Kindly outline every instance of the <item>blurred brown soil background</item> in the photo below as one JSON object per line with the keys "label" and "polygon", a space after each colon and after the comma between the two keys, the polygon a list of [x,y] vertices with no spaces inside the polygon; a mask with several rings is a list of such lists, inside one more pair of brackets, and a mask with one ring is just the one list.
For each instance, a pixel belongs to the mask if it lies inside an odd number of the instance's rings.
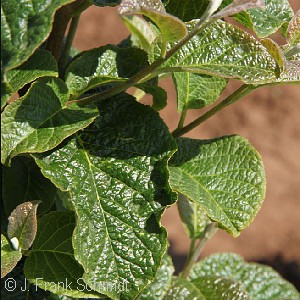
{"label": "blurred brown soil background", "polygon": [[[292,85],[259,89],[235,104],[210,119],[204,124],[190,132],[187,136],[195,138],[212,138],[229,134],[239,134],[248,139],[260,153],[264,161],[267,179],[267,192],[265,201],[256,218],[249,228],[245,229],[237,239],[220,230],[207,245],[203,253],[203,257],[216,252],[235,252],[252,261],[262,261],[272,264],[295,284],[300,281],[300,144],[300,86]],[[93,6],[82,14],[73,45],[80,50],[86,50],[108,44],[116,44],[129,35],[115,8],[102,8]],[[177,266],[182,267],[183,259],[189,249],[189,242],[179,218],[176,205],[168,209],[163,218],[163,224],[168,229],[171,246],[171,252],[175,257]],[[179,119],[179,115],[176,110],[176,94],[170,80],[166,80],[161,84],[168,92],[168,107],[161,111],[161,116],[173,131],[176,127]],[[231,81],[223,94],[223,97],[234,91],[240,84],[235,81]],[[187,115],[186,124],[195,119],[202,112],[192,109]],[[292,0],[291,3],[295,11],[300,9],[300,0]],[[273,35],[280,44],[284,41],[279,34]],[[147,103],[147,99],[143,102]]]}

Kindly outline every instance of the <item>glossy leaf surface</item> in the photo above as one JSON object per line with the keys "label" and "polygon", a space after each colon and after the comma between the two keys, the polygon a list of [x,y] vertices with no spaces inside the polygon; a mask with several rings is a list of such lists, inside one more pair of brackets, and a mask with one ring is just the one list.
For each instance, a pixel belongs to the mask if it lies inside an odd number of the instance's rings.
{"label": "glossy leaf surface", "polygon": [[178,150],[170,161],[171,187],[191,200],[200,205],[210,218],[218,223],[220,227],[225,228],[228,232],[234,236],[238,236],[241,230],[247,227],[251,223],[261,206],[265,193],[265,177],[264,170],[260,156],[247,140],[239,136],[227,136],[212,140],[198,140],[183,138],[178,140]]}
{"label": "glossy leaf surface", "polygon": [[96,109],[86,107],[82,109],[75,104],[65,106],[70,97],[67,88],[62,80],[55,78],[43,78],[33,84],[27,94],[23,97],[6,107],[3,113],[1,122],[2,130],[1,138],[2,146],[1,152],[2,156],[2,163],[9,164],[10,159],[18,154],[29,153],[43,152],[53,148],[66,138],[75,132],[87,126],[94,120],[98,113]]}
{"label": "glossy leaf surface", "polygon": [[44,175],[52,180],[60,189],[71,192],[73,205],[76,212],[77,222],[73,237],[73,244],[76,258],[85,270],[84,279],[86,283],[91,284],[95,281],[106,283],[126,284],[129,290],[105,290],[103,286],[96,287],[98,292],[105,294],[114,299],[133,298],[147,285],[153,281],[167,247],[166,232],[164,228],[160,226],[160,217],[166,206],[172,204],[175,200],[168,183],[167,161],[177,147],[166,126],[155,112],[150,108],[136,102],[134,98],[125,94],[121,94],[99,105],[100,116],[92,125],[57,149],[44,155],[36,155],[36,161],[42,169]]}

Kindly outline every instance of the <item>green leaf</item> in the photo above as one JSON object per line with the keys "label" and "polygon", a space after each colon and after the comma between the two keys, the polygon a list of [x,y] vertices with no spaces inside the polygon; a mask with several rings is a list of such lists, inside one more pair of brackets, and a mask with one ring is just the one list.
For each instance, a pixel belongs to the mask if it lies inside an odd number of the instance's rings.
{"label": "green leaf", "polygon": [[[263,46],[250,35],[237,27],[222,21],[216,21],[200,33],[194,37],[181,48],[164,64],[156,70],[157,74],[172,72],[188,72],[205,74],[219,77],[232,78],[236,78],[250,84],[257,83],[271,82],[276,80],[275,70],[276,64],[272,57]],[[157,59],[161,52],[159,44],[157,42],[150,57],[151,62]]]}
{"label": "green leaf", "polygon": [[158,270],[155,278],[154,281],[145,288],[137,299],[140,300],[163,300],[165,295],[167,292],[171,284],[172,276],[174,272],[174,268],[173,263],[171,257],[166,254],[163,258],[161,265]]}
{"label": "green leaf", "polygon": [[146,52],[137,48],[121,48],[111,45],[106,46],[94,49],[84,52],[76,59],[71,63],[66,72],[66,83],[73,98],[76,99],[85,92],[97,86],[118,81],[125,81],[126,77],[131,77],[143,68],[148,65],[148,60]]}
{"label": "green leaf", "polygon": [[186,22],[195,19],[199,19],[203,14],[205,12],[208,5],[210,1],[208,0],[201,0],[203,1],[195,0],[180,0],[182,1],[174,0],[169,0],[166,5],[166,9],[168,13],[177,17],[183,21]]}
{"label": "green leaf", "polygon": [[74,253],[72,245],[72,236],[75,226],[75,217],[73,212],[63,212],[55,211],[41,217],[38,222],[38,230],[37,235],[24,266],[24,272],[27,279],[32,283],[45,290],[51,291],[56,294],[82,298],[87,297],[98,298],[98,293],[94,292],[83,282],[82,277],[84,270],[77,262],[74,257]]}
{"label": "green leaf", "polygon": [[196,239],[201,238],[207,226],[211,222],[206,213],[201,207],[201,206],[194,202],[189,201],[185,196],[179,194],[177,203],[180,217],[184,225],[188,235],[192,239]]}
{"label": "green leaf", "polygon": [[174,277],[172,281],[172,285],[164,299],[165,300],[204,300],[206,299],[201,293],[197,287],[194,284],[183,278],[178,277]]}
{"label": "green leaf", "polygon": [[[99,104],[100,117],[90,126],[55,150],[43,155],[35,155],[36,160],[44,175],[49,178],[62,190],[71,192],[73,205],[76,212],[77,221],[73,237],[73,242],[75,257],[85,270],[84,281],[88,284],[92,285],[94,281],[104,283],[97,286],[96,290],[114,299],[133,299],[140,293],[143,288],[153,281],[167,247],[166,231],[160,224],[161,215],[166,207],[175,201],[176,195],[172,193],[169,184],[167,161],[176,149],[176,144],[159,115],[149,107],[139,103],[132,97],[124,93]],[[106,283],[126,284],[127,288],[118,290],[108,290],[103,287]]]}
{"label": "green leaf", "polygon": [[190,273],[190,278],[193,282],[199,278],[210,276],[213,276],[221,278],[230,279],[244,286],[244,288],[249,294],[251,299],[260,300],[286,300],[291,299],[295,300],[300,299],[300,295],[293,285],[281,278],[279,274],[269,267],[254,263],[246,263],[241,256],[229,253],[223,253],[210,256],[197,263]]}
{"label": "green leaf", "polygon": [[137,16],[125,16],[124,15],[123,20],[128,29],[131,33],[131,39],[133,46],[137,47],[141,47],[144,51],[149,52],[150,51],[152,42],[155,40],[156,36],[155,32],[152,30],[148,23],[143,19]]}
{"label": "green leaf", "polygon": [[149,18],[156,24],[159,29],[161,33],[162,39],[164,43],[169,42],[175,42],[183,38],[187,33],[186,25],[179,19],[167,13],[164,6],[160,0],[122,0],[119,9],[119,14],[122,16],[132,15],[137,14],[141,14]]}
{"label": "green leaf", "polygon": [[24,157],[19,156],[13,159],[10,167],[3,166],[2,178],[3,182],[2,196],[3,198],[6,214],[9,215],[21,203],[35,199],[41,200],[41,203],[38,208],[38,214],[40,215],[49,211],[53,205],[57,192],[57,188],[52,184],[50,180],[45,178],[41,173],[40,169],[32,158]]}
{"label": "green leaf", "polygon": [[167,95],[166,91],[162,88],[158,86],[145,83],[139,83],[141,84],[137,84],[134,86],[144,91],[145,93],[150,94],[153,96],[153,103],[152,107],[153,109],[158,111],[161,110],[167,106]]}
{"label": "green leaf", "polygon": [[1,3],[1,64],[4,69],[11,69],[17,67],[27,60],[40,45],[46,40],[50,33],[52,26],[53,19],[55,11],[62,6],[75,1],[73,0],[26,0],[22,1],[14,0],[3,0]]}
{"label": "green leaf", "polygon": [[[252,9],[247,10],[246,12],[242,12],[236,15],[235,19],[246,27],[250,28],[256,33],[258,37],[262,38],[266,37],[275,32],[279,29],[286,26],[294,15],[293,11],[290,5],[288,0],[265,0],[265,9],[258,8]],[[231,0],[225,0],[222,5],[228,5],[233,1]]]}
{"label": "green leaf", "polygon": [[101,7],[108,6],[115,6],[120,4],[121,0],[90,0],[94,3],[93,4]]}
{"label": "green leaf", "polygon": [[300,10],[298,10],[290,22],[287,31],[287,39],[288,43],[290,46],[294,46],[300,43]]}
{"label": "green leaf", "polygon": [[45,50],[37,50],[28,60],[20,66],[14,69],[8,71],[6,75],[6,82],[9,91],[1,91],[1,103],[2,101],[2,97],[4,97],[3,101],[4,103],[16,92],[27,84],[35,80],[40,77],[47,76],[51,76],[58,77],[58,71],[57,64],[54,58],[49,51]]}
{"label": "green leaf", "polygon": [[178,72],[173,74],[173,79],[176,87],[177,95],[178,111],[182,112],[182,111],[190,109],[199,109],[209,105],[216,101],[226,86],[227,82],[225,79],[206,75],[198,74],[183,72]]}
{"label": "green leaf", "polygon": [[227,136],[211,140],[198,140],[183,138],[178,140],[178,150],[173,157],[170,163],[171,187],[199,205],[207,214],[212,220],[218,222],[218,225],[223,228],[235,237],[239,235],[240,231],[247,227],[253,220],[261,206],[265,193],[265,177],[263,165],[260,156],[247,140],[239,136]]}
{"label": "green leaf", "polygon": [[22,257],[22,255],[20,251],[15,251],[17,250],[12,249],[8,241],[5,236],[1,233],[1,278],[2,278],[11,271],[13,270],[18,262]]}
{"label": "green leaf", "polygon": [[192,280],[192,282],[200,291],[203,295],[206,300],[214,299],[219,299],[242,300],[250,300],[249,294],[244,290],[242,284],[233,280],[226,278],[218,277],[213,275],[211,276],[206,276],[202,277]]}
{"label": "green leaf", "polygon": [[7,233],[10,240],[15,239],[18,244],[18,248],[23,249],[21,250],[26,250],[30,248],[35,238],[37,229],[37,208],[41,201],[35,200],[36,201],[25,202],[17,206],[12,212],[8,219],[9,220]]}
{"label": "green leaf", "polygon": [[94,120],[97,115],[97,110],[87,107],[81,108],[74,103],[68,106],[66,104],[69,99],[69,94],[67,88],[62,80],[55,78],[43,78],[32,84],[31,88],[25,96],[14,102],[6,108],[2,114],[1,127],[2,125],[2,147],[1,151],[2,155],[2,163],[9,164],[11,158],[19,154],[43,152],[53,148],[63,141],[63,140],[77,131],[87,126]]}

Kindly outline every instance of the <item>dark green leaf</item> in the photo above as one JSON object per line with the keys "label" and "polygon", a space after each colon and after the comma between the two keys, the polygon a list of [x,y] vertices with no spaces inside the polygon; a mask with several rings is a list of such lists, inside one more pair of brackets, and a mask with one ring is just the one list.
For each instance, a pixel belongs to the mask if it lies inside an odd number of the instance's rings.
{"label": "dark green leaf", "polygon": [[115,6],[120,4],[121,0],[90,0],[94,3],[92,4],[103,7],[104,6]]}
{"label": "dark green leaf", "polygon": [[106,46],[90,50],[83,53],[71,63],[66,73],[66,83],[73,98],[75,99],[88,90],[100,85],[118,81],[125,81],[126,77],[131,77],[143,68],[148,65],[147,53],[142,50],[137,48],[121,48],[111,45]]}
{"label": "dark green leaf", "polygon": [[[133,97],[125,94],[121,94],[99,104],[100,117],[89,127],[59,148],[44,155],[35,155],[37,163],[42,169],[44,175],[49,178],[62,190],[71,192],[73,205],[77,215],[77,220],[73,238],[75,257],[85,269],[84,279],[86,283],[93,284],[94,280],[104,283],[95,288],[99,292],[105,294],[114,299],[134,299],[146,285],[153,281],[167,247],[166,231],[160,224],[160,219],[165,207],[175,201],[175,196],[171,191],[168,181],[167,161],[174,152],[176,145],[167,128],[157,113],[150,108],[135,101]],[[108,283],[126,285],[129,289],[108,290],[103,287]]]}
{"label": "dark green leaf", "polygon": [[24,266],[24,274],[29,281],[43,289],[50,291],[56,294],[82,298],[87,297],[98,298],[98,294],[94,292],[83,282],[82,277],[84,270],[77,262],[74,257],[74,253],[72,245],[72,236],[75,226],[75,217],[73,212],[63,212],[55,211],[43,216],[38,220],[38,230],[37,235]]}
{"label": "dark green leaf", "polygon": [[[219,77],[232,78],[236,78],[250,84],[254,83],[261,84],[267,82],[271,82],[276,80],[275,70],[276,68],[276,63],[264,47],[250,35],[246,33],[237,27],[222,21],[216,21],[189,41],[164,64],[156,70],[157,73],[180,72],[188,72],[205,74]],[[157,59],[160,55],[161,50],[158,42],[149,58],[152,62]]]}
{"label": "dark green leaf", "polygon": [[203,295],[205,299],[209,300],[214,299],[219,299],[242,300],[250,300],[250,296],[244,289],[242,284],[233,280],[226,278],[218,277],[213,275],[211,276],[206,276],[194,279],[192,282],[200,291]]}
{"label": "dark green leaf", "polygon": [[173,189],[181,193],[191,200],[200,205],[210,218],[216,222],[234,236],[238,236],[241,230],[247,227],[253,220],[261,206],[265,193],[265,177],[263,165],[260,157],[256,150],[251,146],[247,140],[239,136],[228,136],[211,140],[197,140],[182,138],[178,140],[178,146],[179,150],[175,154],[170,162],[171,185]]}
{"label": "dark green leaf", "polygon": [[260,300],[286,300],[291,299],[295,300],[300,299],[300,294],[292,285],[285,280],[281,278],[279,274],[269,267],[253,263],[246,263],[241,256],[229,253],[223,253],[210,256],[197,263],[191,272],[190,277],[193,282],[199,278],[203,278],[212,276],[232,280],[243,285],[245,290],[249,293],[251,299]]}
{"label": "dark green leaf", "polygon": [[22,256],[21,252],[16,250],[11,247],[8,241],[5,236],[1,233],[1,278],[3,278],[3,277],[14,269],[18,262],[22,257]]}
{"label": "dark green leaf", "polygon": [[26,250],[30,248],[35,238],[37,229],[37,208],[41,201],[35,200],[36,201],[25,202],[19,205],[13,210],[8,219],[9,220],[7,233],[10,240],[13,241],[14,238],[17,244],[18,242],[17,249]]}
{"label": "dark green leaf", "polygon": [[141,14],[149,18],[156,24],[159,29],[161,33],[162,39],[164,43],[169,42],[175,42],[181,39],[187,34],[187,30],[185,24],[179,19],[165,12],[165,8],[161,1],[162,0],[122,0],[119,10],[120,15],[124,16],[128,15]]}
{"label": "dark green leaf", "polygon": [[22,1],[14,0],[3,0],[1,3],[1,57],[2,67],[5,69],[11,69],[17,67],[27,60],[33,53],[46,39],[49,35],[52,27],[53,17],[56,10],[62,6],[75,1],[73,0],[26,0]]}
{"label": "dark green leaf", "polygon": [[200,19],[204,12],[205,12],[208,5],[210,1],[208,0],[200,0],[202,1],[196,0],[169,0],[166,5],[166,9],[168,13],[177,17],[183,21],[186,22],[195,19]]}
{"label": "dark green leaf", "polygon": [[69,94],[67,88],[62,80],[55,78],[43,78],[32,84],[31,88],[25,96],[14,102],[6,108],[2,114],[1,127],[2,125],[2,147],[1,151],[2,155],[2,163],[9,164],[11,158],[19,154],[43,152],[53,148],[75,132],[87,126],[94,120],[98,113],[96,109],[88,108],[81,108],[74,103],[68,106],[66,104],[69,99]]}
{"label": "dark green leaf", "polygon": [[183,72],[178,72],[173,74],[174,81],[177,93],[178,111],[182,112],[182,111],[190,109],[199,109],[209,105],[216,101],[226,86],[227,82],[225,79],[206,75],[198,74]]}
{"label": "dark green leaf", "polygon": [[8,87],[7,90],[1,91],[1,102],[5,103],[12,95],[27,84],[35,80],[40,77],[47,76],[52,76],[57,77],[58,73],[57,64],[54,58],[49,51],[43,50],[37,50],[28,60],[20,66],[14,69],[10,70],[6,73],[6,83]]}
{"label": "dark green leaf", "polygon": [[57,188],[52,184],[50,180],[45,178],[41,173],[40,169],[32,158],[25,157],[16,157],[12,160],[11,167],[7,167],[3,166],[3,186],[2,193],[6,214],[9,215],[21,203],[35,199],[41,200],[42,202],[38,208],[38,214],[43,214],[50,210],[54,202],[56,196]]}
{"label": "dark green leaf", "polygon": [[197,287],[194,284],[183,278],[178,277],[174,277],[172,281],[172,283],[171,287],[165,297],[164,300],[206,300],[206,299],[201,293]]}
{"label": "dark green leaf", "polygon": [[137,299],[140,300],[163,300],[165,295],[167,292],[171,284],[172,276],[174,272],[174,268],[173,263],[171,257],[166,254],[163,258],[162,261],[161,265],[157,272],[156,276],[153,282],[144,289],[142,293]]}
{"label": "dark green leaf", "polygon": [[193,239],[201,238],[207,226],[211,221],[207,216],[206,212],[201,208],[201,206],[194,202],[189,201],[185,196],[179,194],[177,203],[180,216],[182,221],[185,226],[188,236]]}

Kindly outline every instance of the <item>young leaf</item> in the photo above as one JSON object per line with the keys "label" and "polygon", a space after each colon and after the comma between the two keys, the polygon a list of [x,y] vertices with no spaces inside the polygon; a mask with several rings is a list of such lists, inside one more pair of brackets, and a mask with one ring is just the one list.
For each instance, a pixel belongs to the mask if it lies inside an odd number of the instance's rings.
{"label": "young leaf", "polygon": [[261,206],[265,193],[265,177],[263,165],[260,156],[252,146],[243,138],[239,136],[228,136],[211,140],[197,140],[182,138],[178,140],[178,150],[170,162],[170,166],[171,184],[172,188],[184,195],[191,200],[200,205],[210,218],[218,223],[220,227],[224,228],[235,237],[239,235],[240,231],[245,228],[251,223]]}
{"label": "young leaf", "polygon": [[219,19],[227,17],[238,13],[247,10],[255,8],[265,8],[265,4],[264,0],[233,0],[233,2],[212,16],[213,19]]}
{"label": "young leaf", "polygon": [[192,239],[196,239],[201,238],[207,226],[211,221],[207,216],[206,212],[201,208],[201,206],[194,202],[189,201],[185,196],[179,194],[177,203],[180,217],[184,225],[188,235]]}
{"label": "young leaf", "polygon": [[53,17],[56,10],[65,5],[74,1],[75,0],[34,0],[30,1],[4,0],[1,3],[1,66],[5,69],[11,69],[17,67],[27,60],[40,45],[46,40],[50,33],[52,27]]}
{"label": "young leaf", "polygon": [[155,278],[154,281],[145,288],[137,299],[140,300],[163,300],[165,295],[170,287],[173,273],[174,273],[174,268],[173,263],[171,257],[166,254],[165,254],[162,260],[161,265],[158,270]]}
{"label": "young leaf", "polygon": [[233,280],[226,278],[219,277],[212,275],[213,276],[208,276],[197,278],[191,281],[195,287],[199,289],[204,298],[208,300],[213,299],[220,299],[241,300],[249,300],[251,299],[249,295],[243,288],[242,284]]}
{"label": "young leaf", "polygon": [[299,43],[300,43],[300,10],[298,10],[291,21],[290,21],[287,32],[287,40],[290,45],[293,46]]}
{"label": "young leaf", "polygon": [[25,250],[30,248],[35,238],[37,229],[37,208],[41,201],[37,200],[35,201],[25,202],[17,206],[13,211],[9,217],[8,228],[7,233],[10,240],[14,238],[17,239],[20,249]]}
{"label": "young leaf", "polygon": [[[250,28],[256,33],[258,37],[262,38],[266,37],[275,32],[279,29],[287,25],[293,16],[294,14],[288,0],[264,0],[265,4],[265,9],[257,8],[247,10],[236,15],[235,19],[246,27]],[[233,2],[233,0],[224,0],[223,3],[224,6],[229,4]]]}
{"label": "young leaf", "polygon": [[10,215],[15,208],[22,203],[34,199],[38,199],[42,201],[38,208],[38,214],[43,214],[50,210],[56,197],[57,189],[51,182],[51,181],[43,176],[40,169],[32,158],[24,157],[19,156],[13,159],[10,167],[3,166],[2,176],[3,184],[2,195],[6,214]]}
{"label": "young leaf", "polygon": [[[180,72],[188,72],[205,74],[219,77],[232,78],[236,78],[250,84],[256,83],[261,84],[265,82],[271,82],[276,80],[275,70],[276,64],[274,60],[263,46],[251,36],[235,26],[222,21],[216,21],[200,33],[194,37],[161,66],[157,69],[157,73]],[[159,45],[153,46],[153,52],[150,56],[151,63],[159,57],[161,51]]]}
{"label": "young leaf", "polygon": [[1,233],[1,278],[2,278],[7,274],[12,271],[18,262],[22,257],[22,256],[21,252],[11,248],[11,247],[8,241],[5,236]]}
{"label": "young leaf", "polygon": [[72,236],[75,226],[75,217],[73,212],[63,212],[55,211],[41,217],[38,222],[38,230],[37,235],[24,266],[24,272],[27,279],[32,283],[45,290],[47,290],[59,295],[64,295],[81,298],[86,297],[97,298],[101,297],[98,293],[94,292],[83,282],[82,277],[84,270],[77,262],[74,257],[74,253],[72,245]]}
{"label": "young leaf", "polygon": [[161,1],[162,0],[122,0],[119,10],[120,15],[123,16],[138,14],[141,14],[149,18],[156,24],[159,29],[161,33],[162,39],[164,43],[169,42],[175,42],[181,39],[187,34],[187,30],[185,24],[179,19],[165,12],[165,8]]}
{"label": "young leaf", "polygon": [[[20,66],[14,69],[10,70],[6,73],[6,83],[9,87],[9,92],[5,92],[1,91],[1,103],[4,96],[8,100],[12,95],[27,84],[35,80],[40,77],[49,76],[58,77],[58,71],[57,64],[54,58],[49,51],[43,50],[37,50],[28,60]],[[5,99],[3,102],[6,103]]]}
{"label": "young leaf", "polygon": [[123,20],[125,24],[131,33],[131,39],[133,46],[137,47],[141,47],[144,51],[149,52],[150,51],[152,42],[155,40],[156,36],[155,32],[153,31],[147,22],[143,19],[137,16],[125,16],[124,15]]}
{"label": "young leaf", "polygon": [[11,158],[19,154],[43,152],[53,148],[73,133],[87,126],[94,120],[98,113],[96,109],[86,107],[81,108],[74,104],[67,107],[66,103],[69,99],[69,94],[67,88],[61,79],[53,78],[43,78],[32,84],[31,88],[25,96],[7,106],[2,115],[1,125],[2,129],[1,141],[2,145],[1,153],[2,155],[2,163],[9,164]]}
{"label": "young leaf", "polygon": [[106,46],[94,49],[84,52],[76,59],[72,62],[66,72],[66,83],[73,98],[75,99],[88,90],[100,85],[118,81],[124,81],[127,77],[131,77],[143,68],[148,65],[148,60],[146,52],[137,48],[121,48],[111,45]]}
{"label": "young leaf", "polygon": [[[171,191],[168,180],[167,161],[176,149],[176,145],[167,128],[157,113],[150,108],[135,101],[133,97],[123,93],[99,104],[100,117],[89,127],[57,149],[42,155],[35,155],[36,160],[44,175],[49,178],[62,190],[70,191],[77,219],[76,226],[73,236],[73,242],[75,257],[85,270],[84,281],[91,286],[94,281],[104,283],[95,287],[97,291],[115,299],[133,299],[140,293],[143,288],[153,281],[167,247],[166,231],[160,224],[160,217],[166,207],[175,201],[175,196]],[[126,290],[105,290],[105,283],[126,284]]]}
{"label": "young leaf", "polygon": [[190,278],[193,283],[199,279],[212,276],[220,278],[232,280],[242,285],[249,294],[251,299],[262,300],[274,300],[291,299],[295,300],[300,299],[300,294],[292,284],[281,278],[279,274],[269,267],[254,263],[246,263],[241,256],[229,253],[223,253],[210,256],[198,262],[192,270],[191,269]]}
{"label": "young leaf", "polygon": [[172,284],[165,297],[164,300],[209,300],[204,297],[199,290],[194,284],[187,280],[183,278],[178,277],[174,277],[172,281]]}
{"label": "young leaf", "polygon": [[186,22],[195,19],[199,19],[203,14],[208,6],[210,2],[210,0],[201,0],[203,1],[195,0],[170,0],[164,5],[166,5],[166,9],[168,13],[177,17],[183,21]]}
{"label": "young leaf", "polygon": [[176,87],[177,95],[178,111],[182,112],[183,110],[194,109],[199,109],[209,105],[216,101],[226,86],[227,82],[225,79],[206,75],[190,73],[186,72],[177,72],[173,74],[173,79]]}

